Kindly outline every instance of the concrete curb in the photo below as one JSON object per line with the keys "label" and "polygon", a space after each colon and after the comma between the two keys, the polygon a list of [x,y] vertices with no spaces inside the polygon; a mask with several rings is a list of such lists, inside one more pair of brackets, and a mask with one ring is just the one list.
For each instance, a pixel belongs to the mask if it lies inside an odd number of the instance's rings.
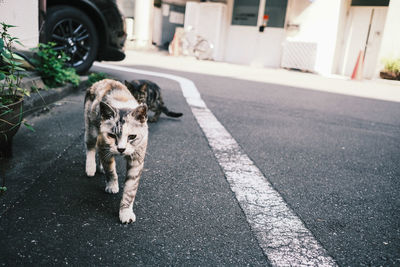
{"label": "concrete curb", "polygon": [[[73,93],[78,92],[86,88],[87,84],[88,76],[81,76],[81,80],[79,85],[75,87],[71,84],[67,84],[61,87],[53,88],[48,89],[47,91],[43,90],[37,91],[39,92],[31,93],[31,97],[25,97],[23,107],[24,111],[24,115],[27,116],[45,107],[50,104],[60,100],[68,95]],[[29,89],[33,86],[35,86],[38,88],[43,88],[44,84],[40,77],[35,76],[22,81],[22,87]]]}

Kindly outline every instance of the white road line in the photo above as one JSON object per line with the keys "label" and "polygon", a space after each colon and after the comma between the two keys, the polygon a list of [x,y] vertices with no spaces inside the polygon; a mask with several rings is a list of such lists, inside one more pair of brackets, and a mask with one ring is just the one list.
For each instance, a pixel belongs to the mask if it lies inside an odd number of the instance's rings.
{"label": "white road line", "polygon": [[223,170],[233,192],[246,216],[248,222],[256,236],[260,246],[270,261],[274,266],[337,266],[335,262],[328,254],[302,222],[287,205],[281,197],[251,160],[242,150],[238,144],[224,127],[206,106],[193,82],[185,78],[173,75],[118,66],[95,63],[95,66],[121,71],[139,74],[161,77],[177,81],[180,85],[184,96],[209,143],[219,164]]}

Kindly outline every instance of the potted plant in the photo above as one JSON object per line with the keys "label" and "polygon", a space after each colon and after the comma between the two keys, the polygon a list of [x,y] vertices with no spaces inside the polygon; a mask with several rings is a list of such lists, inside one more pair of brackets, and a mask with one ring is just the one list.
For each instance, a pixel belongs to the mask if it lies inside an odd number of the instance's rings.
{"label": "potted plant", "polygon": [[380,77],[384,79],[399,80],[400,80],[400,58],[396,58],[398,59],[386,59],[382,62],[384,62],[384,67],[383,71],[380,72]]}
{"label": "potted plant", "polygon": [[19,60],[23,60],[21,57],[12,52],[12,48],[15,43],[19,43],[18,38],[12,36],[8,33],[8,29],[14,26],[1,22],[0,25],[0,103],[0,156],[11,157],[12,149],[12,139],[19,128],[23,118],[23,99],[25,95],[29,95],[29,91],[20,87],[20,85],[23,75],[21,71],[25,70],[19,66],[22,64]]}

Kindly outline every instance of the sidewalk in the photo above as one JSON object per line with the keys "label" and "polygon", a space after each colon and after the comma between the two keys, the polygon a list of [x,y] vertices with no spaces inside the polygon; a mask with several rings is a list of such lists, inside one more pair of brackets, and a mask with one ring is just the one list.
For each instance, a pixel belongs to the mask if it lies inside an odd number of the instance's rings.
{"label": "sidewalk", "polygon": [[[85,176],[84,122],[83,117],[84,86],[80,89],[71,87],[69,95],[39,116],[30,116],[29,121],[37,131],[33,133],[23,126],[14,138],[14,157],[0,164],[7,181],[7,191],[0,199],[0,230],[3,234],[0,243],[0,266],[52,265],[115,266],[158,266],[163,265],[250,266],[269,266],[268,260],[263,253],[217,162],[178,86],[174,84],[170,91],[171,106],[187,114],[178,120],[167,119],[151,126],[151,140],[138,196],[133,207],[139,220],[132,225],[122,225],[117,217],[121,192],[117,195],[109,195],[104,192],[104,175],[98,174],[92,180]],[[174,58],[161,53],[150,53],[127,51],[128,57],[122,64],[139,68],[158,68],[216,75],[281,84],[290,80],[297,88],[302,81],[307,89],[318,80],[328,83],[338,82],[363,85],[370,82],[351,82],[289,71],[254,68],[223,63],[200,61],[188,58]],[[354,221],[335,219],[327,221],[316,221],[317,215],[313,214],[310,221],[322,223],[321,231],[329,232],[355,229],[347,226]],[[274,163],[288,159],[298,161],[285,149],[280,156],[275,152],[280,150],[279,144],[273,144],[270,154],[278,156]],[[46,100],[51,95],[60,97],[64,88],[58,88],[41,93]],[[379,239],[380,244],[359,242],[364,246],[371,244],[379,249],[385,246],[393,248],[389,243],[383,244]],[[387,170],[378,164],[379,170],[372,171],[370,178],[378,177],[382,171]],[[376,130],[377,126],[358,129],[372,139],[369,129]],[[388,188],[383,185],[371,185],[371,191]],[[117,164],[118,172],[122,175],[125,171],[124,164]],[[338,254],[343,250],[355,240],[337,248]],[[346,259],[355,262],[360,255],[354,254]],[[341,241],[342,234],[326,242]],[[389,206],[381,218],[390,213],[393,209]],[[386,221],[387,230],[395,219]],[[316,152],[314,158],[326,159]],[[352,127],[344,135],[352,136]],[[273,169],[284,174],[287,169]],[[350,197],[351,202],[342,199],[339,203],[353,203]],[[395,130],[385,125],[390,134]],[[387,83],[372,81],[379,86]],[[376,232],[381,228],[369,227]],[[359,171],[356,175],[363,176],[364,172]],[[264,131],[258,131],[260,136],[264,136]],[[283,138],[278,143],[286,145]],[[316,146],[321,143],[311,139]],[[121,65],[121,61],[109,64]],[[254,146],[260,146],[260,142],[254,142]],[[30,100],[41,96],[35,94]],[[400,87],[389,85],[394,90]],[[275,129],[278,136],[281,129]],[[362,147],[362,142],[354,146]],[[345,126],[353,122],[352,118]],[[354,216],[361,214],[354,211]],[[383,103],[392,106],[397,104]],[[297,84],[293,83],[297,76]],[[281,120],[281,116],[273,119]],[[384,153],[388,158],[392,155]],[[359,236],[359,230],[354,235]]]}
{"label": "sidewalk", "polygon": [[166,51],[141,51],[127,50],[125,60],[121,62],[106,62],[111,64],[133,66],[147,66],[187,72],[206,74],[268,83],[284,85],[307,89],[361,97],[370,98],[389,101],[400,102],[400,82],[380,79],[357,81],[350,80],[346,77],[336,76],[326,77],[316,74],[306,73],[281,69],[261,68],[227,63],[223,62],[203,61],[188,57],[177,57],[169,56]]}
{"label": "sidewalk", "polygon": [[[174,101],[172,105],[187,114],[178,120],[167,119],[150,126],[151,143],[148,148],[146,162],[134,208],[137,218],[134,224],[124,225],[119,222],[118,211],[123,190],[116,195],[104,193],[104,175],[98,172],[94,178],[86,178],[85,170],[84,125],[83,113],[84,91],[72,93],[38,116],[30,116],[29,122],[37,132],[32,132],[23,126],[14,138],[14,156],[6,161],[0,161],[0,169],[6,178],[7,191],[0,198],[0,231],[2,235],[0,242],[0,266],[203,266],[268,266],[268,262],[257,242],[219,167],[216,162],[200,129],[197,125],[182,97],[177,83],[172,91]],[[125,165],[121,158],[117,158],[117,170],[120,175],[120,184],[122,190]]]}
{"label": "sidewalk", "polygon": [[[21,80],[21,87],[31,90],[30,97],[24,97],[23,109],[24,111],[24,118],[35,129],[35,133],[23,126],[21,126],[14,138],[13,145],[13,156],[9,158],[0,157],[0,183],[3,183],[4,179],[8,180],[5,183],[7,190],[6,192],[0,194],[0,218],[6,210],[17,202],[19,197],[34,183],[37,178],[35,175],[44,166],[53,160],[54,154],[45,155],[37,152],[47,146],[51,147],[56,141],[51,141],[51,136],[55,135],[58,129],[47,126],[42,128],[34,123],[41,116],[36,116],[36,114],[49,116],[50,110],[54,103],[70,95],[84,91],[87,85],[88,76],[81,76],[81,82],[77,87],[69,83],[62,86],[45,90],[38,88],[44,88],[45,86],[39,74],[33,71],[25,72],[26,76]],[[36,87],[36,93],[31,87]],[[67,132],[64,128],[63,135]],[[58,144],[63,141],[57,140]],[[38,141],[42,137],[42,142]]]}
{"label": "sidewalk", "polygon": [[[22,79],[21,83],[21,87],[31,90],[31,95],[24,98],[24,115],[25,117],[41,109],[46,107],[46,106],[59,100],[72,93],[80,91],[86,87],[87,76],[81,76],[81,80],[80,84],[76,87],[69,83],[59,87],[54,88],[50,88],[47,90],[43,90],[45,86],[39,74],[33,71],[29,71],[31,72],[27,72],[27,76]],[[35,89],[39,91],[32,91],[32,88],[37,88]]]}

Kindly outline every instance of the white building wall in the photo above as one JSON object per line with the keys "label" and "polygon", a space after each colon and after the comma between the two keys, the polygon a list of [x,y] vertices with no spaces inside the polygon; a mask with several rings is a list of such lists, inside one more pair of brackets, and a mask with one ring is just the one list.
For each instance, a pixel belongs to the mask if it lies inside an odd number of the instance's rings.
{"label": "white building wall", "polygon": [[256,67],[266,67],[279,68],[281,59],[282,43],[285,39],[286,35],[284,28],[266,27],[262,33],[258,30],[263,21],[264,8],[266,0],[260,0],[260,6],[258,14],[258,22],[256,26],[231,25],[234,2],[234,0],[228,0],[227,3],[226,32],[227,32],[225,46],[224,60],[228,62],[240,64],[247,64]]}
{"label": "white building wall", "polygon": [[11,25],[18,26],[9,29],[10,35],[17,37],[24,46],[22,47],[18,45],[16,46],[20,49],[27,49],[31,48],[36,47],[39,41],[39,32],[38,19],[39,1],[29,0],[0,0],[0,21]]}
{"label": "white building wall", "polygon": [[[340,45],[342,33],[344,29],[343,18],[346,13],[348,2],[347,0],[288,0],[286,23],[285,29],[273,28],[266,28],[263,34],[258,33],[258,27],[238,26],[230,24],[230,17],[229,19],[228,36],[225,54],[225,60],[229,62],[244,64],[248,64],[272,67],[279,67],[283,52],[282,43],[285,39],[289,40],[307,43],[315,43],[317,48],[313,70],[318,73],[326,74],[330,74],[334,72],[334,68],[337,63],[337,49]],[[232,14],[233,0],[228,0],[228,15]]]}
{"label": "white building wall", "polygon": [[341,17],[345,4],[345,0],[330,1],[324,0],[317,0],[313,1],[305,0],[291,0],[288,6],[288,24],[294,25],[298,25],[297,29],[288,31],[289,38],[294,41],[316,43],[317,47],[316,58],[314,70],[319,73],[324,74],[332,74],[335,61],[335,53],[340,32],[342,30]]}

